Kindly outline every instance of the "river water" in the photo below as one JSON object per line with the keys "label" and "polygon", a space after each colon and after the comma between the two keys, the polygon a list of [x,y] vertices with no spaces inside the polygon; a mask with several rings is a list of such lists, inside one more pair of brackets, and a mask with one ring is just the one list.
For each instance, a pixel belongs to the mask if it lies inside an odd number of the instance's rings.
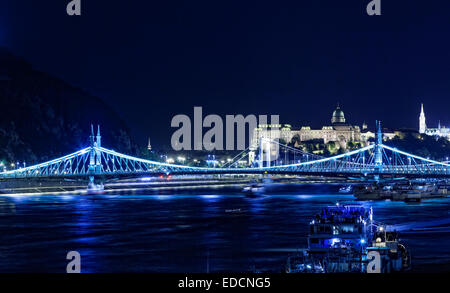
{"label": "river water", "polygon": [[[81,254],[81,272],[207,272],[244,272],[254,269],[265,271],[281,271],[288,255],[297,248],[305,247],[309,220],[324,206],[336,203],[355,203],[352,195],[308,194],[271,195],[263,198],[248,198],[239,194],[226,194],[217,191],[204,194],[150,195],[80,195],[0,196],[0,272],[65,272],[67,263],[66,256],[68,251],[75,250]],[[450,198],[444,199],[428,200],[418,204],[409,204],[401,202],[359,202],[367,207],[373,206],[375,220],[397,226],[402,240],[411,252],[413,271],[424,272],[450,272]]]}

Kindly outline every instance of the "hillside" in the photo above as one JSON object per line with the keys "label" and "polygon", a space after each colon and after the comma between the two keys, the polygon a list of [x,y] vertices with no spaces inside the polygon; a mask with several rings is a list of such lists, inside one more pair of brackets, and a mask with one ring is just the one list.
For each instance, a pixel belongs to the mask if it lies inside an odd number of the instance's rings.
{"label": "hillside", "polygon": [[135,153],[136,149],[131,139],[129,130],[118,114],[114,111],[99,98],[93,96],[78,88],[74,87],[59,79],[33,69],[29,63],[15,56],[5,49],[0,47],[0,161],[9,162],[24,161],[28,164],[44,161],[61,155],[70,153],[88,145],[88,140],[90,124],[100,124],[104,144],[116,150],[131,154]]}

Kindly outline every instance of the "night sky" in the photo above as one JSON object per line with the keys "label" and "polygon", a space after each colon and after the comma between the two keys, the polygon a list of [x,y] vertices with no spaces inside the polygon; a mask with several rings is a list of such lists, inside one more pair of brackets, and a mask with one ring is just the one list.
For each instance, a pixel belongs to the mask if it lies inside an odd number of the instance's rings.
{"label": "night sky", "polygon": [[296,127],[307,124],[316,127],[330,124],[331,113],[339,101],[350,123],[360,125],[365,121],[373,126],[376,119],[381,119],[384,126],[418,128],[419,102],[424,102],[428,125],[435,128],[439,119],[449,127],[450,88],[450,0],[409,1],[405,0],[382,0],[382,16],[368,16],[365,11],[369,0],[223,1],[214,0],[202,1],[82,0],[82,16],[68,16],[65,11],[68,0],[47,1],[25,0],[0,0],[0,44],[33,64],[37,69],[50,73],[103,99],[117,110],[141,144],[150,135],[154,144],[170,144],[170,137],[174,130],[170,126],[171,118],[178,113],[193,116],[193,106],[204,106],[204,114],[279,114],[282,123],[289,123]]}

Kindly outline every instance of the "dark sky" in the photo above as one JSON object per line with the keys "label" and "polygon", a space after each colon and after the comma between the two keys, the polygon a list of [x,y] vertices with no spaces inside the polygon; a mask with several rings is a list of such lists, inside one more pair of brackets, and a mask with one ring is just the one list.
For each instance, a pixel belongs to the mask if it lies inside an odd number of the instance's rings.
{"label": "dark sky", "polygon": [[365,10],[370,0],[223,1],[215,0],[202,1],[82,0],[82,16],[68,17],[64,9],[69,0],[46,1],[26,0],[0,0],[0,42],[15,54],[23,57],[40,70],[53,74],[102,98],[119,112],[142,143],[149,134],[155,144],[169,144],[174,129],[170,128],[171,117],[181,113],[193,116],[193,106],[203,106],[205,114],[279,114],[283,123],[318,126],[329,124],[331,113],[339,101],[349,122],[360,125],[364,121],[373,124],[376,119],[381,119],[387,127],[418,127],[419,102],[424,101],[428,124],[434,126],[440,120],[449,126],[450,88],[450,0],[409,1],[405,0],[382,0],[382,16],[368,17]]}

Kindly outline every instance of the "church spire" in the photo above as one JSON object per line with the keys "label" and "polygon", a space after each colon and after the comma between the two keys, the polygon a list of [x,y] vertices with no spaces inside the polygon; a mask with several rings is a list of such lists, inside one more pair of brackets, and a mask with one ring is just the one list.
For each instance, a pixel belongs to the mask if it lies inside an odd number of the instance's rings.
{"label": "church spire", "polygon": [[148,144],[147,148],[150,152],[152,149],[150,141],[150,136],[148,139]]}
{"label": "church spire", "polygon": [[421,105],[421,112],[419,118],[419,132],[423,134],[424,133],[425,133],[427,127],[426,126],[426,120],[424,111],[423,106],[423,102]]}

